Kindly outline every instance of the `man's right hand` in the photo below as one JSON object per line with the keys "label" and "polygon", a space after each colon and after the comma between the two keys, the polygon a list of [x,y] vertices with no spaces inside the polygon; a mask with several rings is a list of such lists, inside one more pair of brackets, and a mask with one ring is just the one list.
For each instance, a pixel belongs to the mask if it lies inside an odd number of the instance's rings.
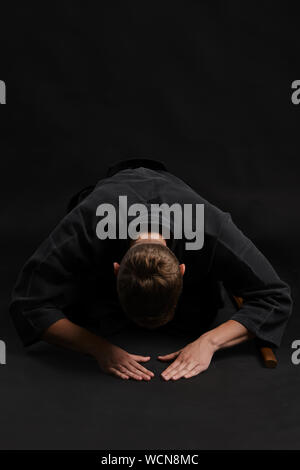
{"label": "man's right hand", "polygon": [[132,378],[136,380],[149,380],[155,375],[138,362],[146,362],[150,360],[149,356],[143,356],[131,354],[89,331],[73,323],[64,317],[51,325],[43,334],[42,339],[49,343],[68,348],[93,356],[97,361],[100,367],[104,372],[115,375],[124,379]]}
{"label": "man's right hand", "polygon": [[94,356],[96,359],[100,367],[104,372],[115,375],[126,380],[130,378],[137,380],[145,380],[149,381],[154,375],[154,373],[148,370],[138,362],[146,362],[150,360],[150,356],[143,356],[131,354],[119,347],[108,342],[100,348]]}

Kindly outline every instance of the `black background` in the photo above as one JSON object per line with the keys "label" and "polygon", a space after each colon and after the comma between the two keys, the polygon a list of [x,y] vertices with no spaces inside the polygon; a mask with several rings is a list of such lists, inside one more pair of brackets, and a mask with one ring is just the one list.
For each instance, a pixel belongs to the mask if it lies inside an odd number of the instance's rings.
{"label": "black background", "polygon": [[[300,326],[297,310],[300,253],[299,194],[299,128],[300,106],[291,104],[292,82],[300,78],[298,36],[300,16],[289,2],[139,2],[115,2],[107,6],[102,2],[55,1],[33,4],[26,2],[3,7],[0,77],[7,85],[7,106],[1,106],[1,276],[2,304],[0,321],[1,337],[7,344],[8,362],[0,370],[4,383],[5,422],[9,429],[2,441],[1,448],[143,448],[147,446],[159,448],[267,448],[294,448],[300,445],[295,435],[300,425],[291,418],[296,411],[300,369],[290,363],[291,341],[300,337]],[[204,197],[232,214],[233,219],[271,261],[281,277],[290,283],[295,301],[294,312],[284,339],[279,367],[275,372],[262,369],[248,344],[220,355],[220,366],[188,383],[162,384],[159,380],[143,395],[139,394],[149,384],[125,384],[100,374],[93,363],[72,353],[57,351],[47,346],[40,346],[25,356],[9,320],[8,309],[10,292],[21,266],[62,217],[70,196],[79,189],[104,177],[109,164],[129,156],[163,159],[170,170],[187,181]],[[173,409],[187,398],[177,422],[168,411],[170,393]],[[102,390],[101,412],[93,414],[89,398],[91,393],[97,410],[96,390]],[[236,382],[241,373],[245,381],[236,402]],[[168,352],[173,345],[157,338],[158,344]],[[226,423],[232,421],[232,413],[236,421],[233,431],[226,429]],[[204,409],[195,418],[194,407],[199,407],[198,396]],[[155,342],[149,337],[148,345],[156,355]],[[258,373],[261,388],[254,388]],[[271,399],[270,416],[265,410]],[[236,367],[236,377],[227,376]],[[199,429],[202,412],[206,417]],[[219,389],[227,386],[225,397]],[[132,430],[127,434],[131,415]],[[161,435],[150,430],[160,428]],[[211,396],[211,389],[219,391]]]}

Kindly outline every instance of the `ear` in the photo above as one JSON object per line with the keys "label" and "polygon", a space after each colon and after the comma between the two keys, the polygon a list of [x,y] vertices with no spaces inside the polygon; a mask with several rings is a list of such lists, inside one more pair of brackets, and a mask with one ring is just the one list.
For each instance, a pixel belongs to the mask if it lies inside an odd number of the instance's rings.
{"label": "ear", "polygon": [[117,276],[119,271],[120,265],[116,262],[114,262],[113,265],[114,269],[114,273],[117,278]]}
{"label": "ear", "polygon": [[180,264],[179,266],[182,277],[183,276],[185,272],[185,264]]}

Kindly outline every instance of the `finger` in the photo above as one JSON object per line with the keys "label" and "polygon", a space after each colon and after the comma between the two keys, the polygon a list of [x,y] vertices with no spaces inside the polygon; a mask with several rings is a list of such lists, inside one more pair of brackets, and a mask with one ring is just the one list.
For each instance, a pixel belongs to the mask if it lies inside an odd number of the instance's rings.
{"label": "finger", "polygon": [[129,378],[129,376],[121,372],[116,369],[112,368],[111,370],[110,368],[110,371],[112,374],[117,376],[123,379],[128,380]]}
{"label": "finger", "polygon": [[132,364],[134,365],[134,367],[143,372],[147,375],[151,377],[155,376],[153,375],[155,374],[151,371],[147,369],[138,363],[139,362],[134,361]]}
{"label": "finger", "polygon": [[190,378],[201,373],[202,372],[206,370],[207,369],[203,366],[196,366],[196,367],[184,375],[184,378]]}
{"label": "finger", "polygon": [[150,360],[151,357],[149,356],[143,356],[131,354],[129,355],[136,361],[142,362],[146,362]]}
{"label": "finger", "polygon": [[146,380],[150,380],[151,378],[151,376],[149,375],[137,368],[136,364],[138,365],[138,363],[127,363],[126,366],[130,371],[140,376],[144,379]]}
{"label": "finger", "polygon": [[195,368],[195,364],[194,363],[193,364],[189,364],[189,365],[182,368],[183,369],[176,370],[178,371],[174,373],[171,378],[173,380],[177,380],[183,377],[185,377],[185,375],[189,373]]}
{"label": "finger", "polygon": [[173,379],[178,376],[179,378],[179,376],[184,369],[187,369],[188,365],[185,361],[184,363],[182,363],[177,367],[170,370],[166,375],[166,377],[168,380]]}
{"label": "finger", "polygon": [[158,359],[162,361],[166,361],[166,362],[171,360],[177,357],[181,351],[178,351],[171,353],[167,355],[162,356],[158,356]]}
{"label": "finger", "polygon": [[135,379],[136,380],[143,380],[143,377],[137,373],[130,370],[129,370],[127,366],[126,367],[121,365],[120,364],[119,369],[120,371],[126,375],[128,375],[130,377]]}
{"label": "finger", "polygon": [[163,372],[164,376],[168,378],[166,379],[174,378],[175,375],[177,379],[177,375],[182,373],[182,372],[185,368],[187,372],[191,370],[196,366],[196,362],[190,359],[186,358],[182,361],[182,357],[180,357]]}
{"label": "finger", "polygon": [[179,367],[181,363],[180,359],[178,357],[174,362],[165,369],[164,373],[168,374],[173,370]]}
{"label": "finger", "polygon": [[180,360],[176,360],[166,369],[165,370],[162,374],[163,378],[168,379],[172,373],[172,371],[177,370],[179,366],[180,368],[181,362],[178,361]]}

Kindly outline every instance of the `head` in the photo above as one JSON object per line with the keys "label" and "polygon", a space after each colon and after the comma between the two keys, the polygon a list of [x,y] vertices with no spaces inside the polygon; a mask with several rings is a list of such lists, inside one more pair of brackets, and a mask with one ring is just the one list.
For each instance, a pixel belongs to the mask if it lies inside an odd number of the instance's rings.
{"label": "head", "polygon": [[184,265],[179,265],[178,260],[174,254],[165,244],[152,240],[143,243],[136,243],[129,249],[122,260],[120,266],[116,263],[114,264],[115,272],[117,276],[117,289],[120,302],[123,309],[128,317],[140,326],[153,329],[168,323],[174,316],[175,310],[182,288],[182,282],[184,270]]}

